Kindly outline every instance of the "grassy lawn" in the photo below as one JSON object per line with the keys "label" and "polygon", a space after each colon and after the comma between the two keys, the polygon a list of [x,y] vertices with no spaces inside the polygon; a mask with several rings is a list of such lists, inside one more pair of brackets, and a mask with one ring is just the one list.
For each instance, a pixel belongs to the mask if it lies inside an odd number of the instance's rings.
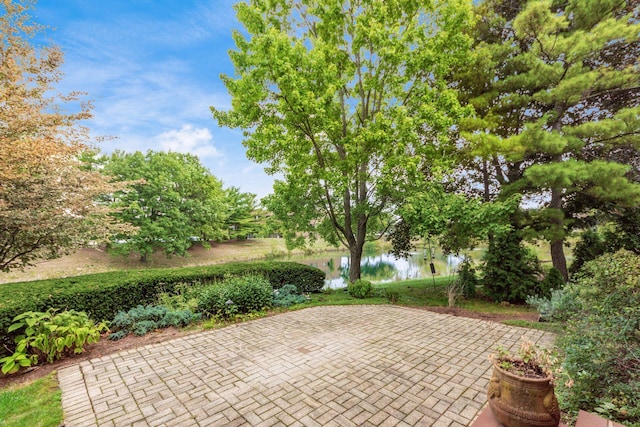
{"label": "grassy lawn", "polygon": [[[358,299],[350,296],[345,289],[328,290],[320,294],[312,294],[309,302],[293,307],[295,309],[326,305],[390,304],[385,294],[385,290],[398,292],[399,298],[396,304],[411,307],[448,307],[448,299],[444,291],[454,278],[448,277],[436,277],[435,282],[430,278],[386,283],[373,285],[373,296],[365,299]],[[482,313],[501,315],[516,315],[524,313],[536,313],[535,309],[520,305],[501,305],[480,297],[458,301],[455,306],[467,310]],[[546,322],[536,322],[514,319],[502,321],[508,325],[536,329],[558,334],[564,333],[564,323]]]}
{"label": "grassy lawn", "polygon": [[60,426],[63,420],[63,415],[61,403],[61,395],[56,379],[55,372],[26,386],[4,390],[0,390],[0,426],[25,427],[35,427]]}
{"label": "grassy lawn", "polygon": [[[212,243],[211,248],[207,250],[198,244],[189,248],[185,257],[168,257],[160,251],[150,255],[147,263],[141,263],[139,254],[132,254],[128,256],[117,256],[109,254],[106,250],[85,248],[56,259],[40,262],[35,266],[0,274],[0,284],[7,283],[96,273],[109,271],[132,270],[155,268],[171,268],[218,264],[238,261],[269,260],[288,255],[305,254],[305,250],[297,249],[292,251],[288,250],[284,239],[261,238],[237,241],[229,241],[221,243]],[[314,252],[323,252],[334,248],[319,240],[309,251]]]}
{"label": "grassy lawn", "polygon": [[[445,307],[449,304],[445,291],[446,287],[452,282],[453,277],[436,277],[435,282],[430,278],[393,282],[373,285],[374,291],[374,296],[366,299],[357,299],[350,296],[345,289],[330,290],[323,293],[311,295],[311,301],[303,306],[314,306],[332,304],[338,305],[361,304],[388,304],[388,300],[384,294],[384,290],[395,291],[399,293],[398,305],[413,306],[434,306]],[[503,306],[481,298],[475,298],[466,300],[461,300],[456,303],[456,307],[477,312],[503,314],[515,314],[525,312],[535,312],[535,310],[527,307],[515,305]]]}

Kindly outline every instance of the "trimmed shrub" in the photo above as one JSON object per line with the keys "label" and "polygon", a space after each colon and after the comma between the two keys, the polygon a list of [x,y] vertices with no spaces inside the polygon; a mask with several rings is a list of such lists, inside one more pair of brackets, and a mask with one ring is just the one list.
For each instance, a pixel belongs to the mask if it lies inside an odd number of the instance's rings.
{"label": "trimmed shrub", "polygon": [[16,333],[9,333],[7,329],[16,315],[29,311],[45,311],[50,308],[61,310],[70,309],[87,312],[91,318],[99,320],[113,319],[119,311],[126,311],[139,305],[148,305],[156,302],[160,293],[171,295],[176,294],[176,287],[188,284],[208,284],[222,280],[226,277],[250,274],[259,274],[266,277],[275,289],[287,283],[293,284],[303,292],[320,292],[324,285],[325,273],[314,267],[291,262],[247,262],[220,265],[174,269],[155,269],[111,272],[73,277],[26,282],[3,284],[3,292],[0,292],[0,356],[6,353],[6,349],[13,350]]}
{"label": "trimmed shrub", "polygon": [[110,327],[113,333],[109,335],[109,339],[116,340],[123,338],[130,333],[140,336],[152,331],[173,326],[177,327],[186,326],[192,322],[200,319],[200,314],[195,314],[188,309],[182,310],[172,310],[166,307],[150,305],[146,306],[140,305],[126,312],[122,311],[118,313],[110,324]]}
{"label": "trimmed shrub", "polygon": [[295,286],[300,293],[320,293],[325,285],[325,278],[326,274],[318,268],[291,262],[265,262],[261,268],[251,269],[247,269],[241,274],[234,274],[237,276],[244,274],[251,273],[265,276],[269,281],[274,289],[278,289],[287,284],[291,284]]}
{"label": "trimmed shrub", "polygon": [[272,305],[276,307],[288,307],[292,305],[299,304],[306,302],[307,298],[299,294],[296,287],[293,285],[285,285],[278,289],[274,290],[273,293]]}
{"label": "trimmed shrub", "polygon": [[347,288],[349,295],[355,298],[362,299],[370,297],[372,292],[372,286],[371,282],[363,279],[357,279],[354,283],[350,283]]}
{"label": "trimmed shrub", "polygon": [[212,285],[202,290],[199,299],[198,310],[208,316],[219,316],[223,318],[229,318],[236,314],[243,314],[261,310],[271,305],[273,289],[268,280],[264,277],[256,275],[248,275],[241,277],[235,277],[229,278],[218,284]]}
{"label": "trimmed shrub", "polygon": [[558,338],[557,345],[564,354],[563,367],[565,378],[558,383],[558,395],[561,405],[568,413],[575,414],[580,409],[597,413],[628,426],[640,426],[640,256],[626,251],[621,251],[614,254],[607,254],[586,263],[578,273],[570,287],[577,309],[567,324],[566,333]]}

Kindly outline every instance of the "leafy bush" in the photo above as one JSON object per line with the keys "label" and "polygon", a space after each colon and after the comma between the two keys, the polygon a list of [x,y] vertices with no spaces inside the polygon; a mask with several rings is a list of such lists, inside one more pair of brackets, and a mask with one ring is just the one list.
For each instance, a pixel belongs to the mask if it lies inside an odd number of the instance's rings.
{"label": "leafy bush", "polygon": [[372,286],[371,282],[363,279],[357,279],[354,283],[350,283],[347,288],[349,295],[355,298],[362,299],[370,297],[372,292]]}
{"label": "leafy bush", "polygon": [[566,321],[579,310],[579,306],[576,300],[575,287],[570,284],[561,289],[552,289],[550,297],[534,296],[527,296],[526,303],[536,308],[542,321]]}
{"label": "leafy bush", "polygon": [[200,315],[188,309],[174,310],[168,308],[164,306],[152,305],[144,306],[140,305],[126,312],[122,311],[117,314],[110,325],[113,333],[109,335],[109,339],[116,340],[123,338],[130,333],[140,336],[157,329],[166,328],[172,326],[178,327],[185,326],[195,321],[200,319]]}
{"label": "leafy bush", "polygon": [[219,316],[225,318],[229,318],[234,315],[248,313],[261,310],[266,307],[271,306],[273,289],[269,282],[265,277],[256,275],[249,275],[241,277],[231,277],[218,284],[212,285],[202,290],[199,299],[198,310],[209,316]]}
{"label": "leafy bush", "polygon": [[482,284],[485,294],[497,302],[507,301],[513,303],[524,302],[527,296],[540,294],[540,284],[537,279],[541,273],[537,257],[530,251],[522,245],[520,236],[515,232],[510,232],[504,235],[495,237],[490,243],[484,259]]}
{"label": "leafy bush", "polygon": [[399,292],[395,290],[385,289],[385,296],[390,304],[396,304],[398,301],[400,297],[400,293]]}
{"label": "leafy bush", "polygon": [[267,277],[274,289],[286,284],[293,284],[302,292],[320,292],[324,285],[325,273],[314,267],[291,262],[246,262],[210,266],[169,269],[152,269],[137,271],[122,271],[28,282],[4,284],[5,292],[0,293],[0,357],[15,347],[14,339],[16,334],[6,331],[16,315],[29,311],[43,312],[50,308],[61,310],[70,309],[87,312],[91,318],[101,320],[111,319],[120,311],[125,311],[138,305],[156,304],[159,293],[176,294],[176,287],[188,285],[204,285],[216,282],[230,276],[241,276],[247,274],[259,274]]}
{"label": "leafy bush", "polygon": [[18,372],[20,367],[25,367],[37,364],[41,357],[45,357],[48,363],[51,363],[68,353],[82,353],[85,345],[99,341],[101,333],[108,329],[105,323],[96,324],[89,319],[86,313],[71,310],[55,314],[55,310],[51,309],[46,312],[27,312],[17,316],[13,319],[15,323],[8,328],[9,332],[18,331],[23,333],[16,337],[16,349],[13,355],[0,359],[2,366],[2,374]]}
{"label": "leafy bush", "polygon": [[558,394],[562,406],[567,412],[575,414],[579,409],[600,413],[629,426],[640,426],[640,256],[624,251],[613,254],[607,254],[585,264],[577,274],[572,287],[578,312],[567,323],[567,332],[559,338],[557,344],[564,354],[563,366],[566,377],[558,386]]}
{"label": "leafy bush", "polygon": [[636,255],[640,255],[640,208],[636,207],[632,208],[622,208],[616,217],[615,222],[598,227],[598,229],[588,229],[582,232],[578,241],[575,246],[573,253],[574,258],[569,271],[573,274],[577,272],[585,263],[594,259],[606,253],[614,253],[622,249],[634,252]]}
{"label": "leafy bush", "polygon": [[479,282],[476,276],[476,272],[473,266],[473,261],[470,256],[465,256],[463,260],[458,267],[457,271],[458,273],[457,281],[459,282],[462,293],[465,298],[471,298],[475,296],[476,292],[476,287]]}
{"label": "leafy bush", "polygon": [[575,245],[572,252],[573,254],[573,261],[569,270],[572,274],[577,272],[586,262],[590,261],[607,252],[607,247],[600,234],[596,231],[589,229],[581,233],[580,238]]}
{"label": "leafy bush", "polygon": [[197,282],[192,284],[182,283],[177,284],[174,289],[175,294],[171,294],[167,292],[162,292],[157,296],[156,304],[169,308],[171,310],[189,310],[193,312],[197,312],[198,300],[198,294],[203,285]]}
{"label": "leafy bush", "polygon": [[540,296],[550,297],[553,290],[559,289],[563,288],[565,284],[564,279],[561,272],[555,267],[551,267],[545,276],[543,280],[540,285]]}
{"label": "leafy bush", "polygon": [[276,307],[289,307],[289,306],[306,302],[307,298],[305,296],[298,294],[297,288],[293,285],[285,285],[278,289],[274,290],[273,293],[272,305]]}

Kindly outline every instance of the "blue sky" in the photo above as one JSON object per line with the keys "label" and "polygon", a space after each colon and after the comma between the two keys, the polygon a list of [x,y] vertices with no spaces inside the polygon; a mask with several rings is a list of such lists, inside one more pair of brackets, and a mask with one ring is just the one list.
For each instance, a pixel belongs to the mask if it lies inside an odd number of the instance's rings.
{"label": "blue sky", "polygon": [[247,160],[240,130],[220,128],[212,117],[209,107],[230,108],[231,99],[219,77],[221,73],[233,75],[233,68],[227,53],[234,45],[231,35],[232,29],[240,29],[232,5],[238,0],[39,0],[33,13],[36,21],[53,28],[46,32],[46,39],[59,46],[65,54],[64,79],[58,86],[60,92],[83,91],[94,104],[94,118],[87,123],[94,136],[107,135],[117,138],[97,145],[106,154],[118,148],[127,152],[153,150],[188,152],[198,156],[203,164],[228,187],[237,185],[242,191],[255,193],[261,197],[271,192],[273,178],[265,174],[262,166]]}

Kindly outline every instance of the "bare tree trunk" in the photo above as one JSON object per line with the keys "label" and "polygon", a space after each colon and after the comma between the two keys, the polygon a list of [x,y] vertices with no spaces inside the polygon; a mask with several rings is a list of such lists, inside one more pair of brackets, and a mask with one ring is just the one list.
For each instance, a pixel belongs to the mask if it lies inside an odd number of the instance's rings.
{"label": "bare tree trunk", "polygon": [[357,219],[357,228],[354,241],[352,245],[350,245],[350,267],[349,282],[352,283],[361,278],[361,261],[363,252],[363,248],[366,240],[366,235],[367,217],[361,214],[358,214]]}
{"label": "bare tree trunk", "polygon": [[357,244],[350,248],[350,258],[349,279],[349,283],[353,283],[357,280],[361,278],[361,261],[363,250],[363,244]]}
{"label": "bare tree trunk", "polygon": [[490,186],[490,182],[488,161],[487,160],[483,160],[482,166],[483,186],[483,201],[488,203],[491,201]]}
{"label": "bare tree trunk", "polygon": [[[568,282],[568,272],[563,242],[564,242],[564,231],[563,216],[556,216],[554,215],[551,222],[556,229],[553,234],[558,237],[550,239],[550,248],[553,267],[559,270],[565,282]],[[562,190],[554,187],[551,192],[551,201],[549,207],[552,209],[562,212]]]}
{"label": "bare tree trunk", "polygon": [[568,280],[568,271],[567,266],[566,259],[563,248],[563,240],[556,240],[552,241],[550,246],[552,259],[553,267],[559,270],[562,275],[565,282],[569,281]]}

